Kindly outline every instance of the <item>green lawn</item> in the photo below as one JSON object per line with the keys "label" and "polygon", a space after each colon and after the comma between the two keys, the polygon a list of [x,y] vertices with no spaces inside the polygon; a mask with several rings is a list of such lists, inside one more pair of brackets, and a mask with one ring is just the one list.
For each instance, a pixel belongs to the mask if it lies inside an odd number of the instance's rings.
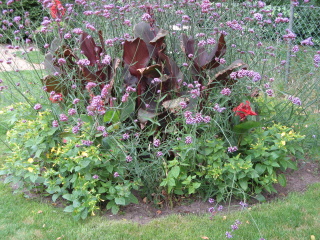
{"label": "green lawn", "polygon": [[14,52],[17,56],[24,59],[30,63],[37,64],[41,64],[44,60],[44,55],[39,51],[34,51],[28,52],[24,54],[22,54],[22,51],[16,51],[18,52]]}

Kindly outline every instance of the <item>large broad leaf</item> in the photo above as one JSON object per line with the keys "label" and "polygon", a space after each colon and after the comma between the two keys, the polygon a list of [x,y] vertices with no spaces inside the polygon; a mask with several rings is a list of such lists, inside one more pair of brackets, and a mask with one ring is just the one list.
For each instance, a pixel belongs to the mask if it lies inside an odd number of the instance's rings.
{"label": "large broad leaf", "polygon": [[279,174],[277,178],[279,184],[283,187],[285,187],[287,183],[286,178],[287,177],[283,174]]}
{"label": "large broad leaf", "polygon": [[147,78],[159,78],[161,75],[162,70],[162,66],[158,64],[154,65],[152,65],[148,67],[140,69],[136,69],[140,72],[141,76],[143,76]]}
{"label": "large broad leaf", "polygon": [[153,118],[154,118],[158,115],[160,114],[158,113],[157,113],[145,110],[141,108],[138,111],[138,119],[140,122],[140,123],[144,124],[149,121],[150,121],[158,125],[160,125],[159,123],[153,120]]}
{"label": "large broad leaf", "polygon": [[[165,37],[169,32],[167,30],[161,29],[160,30],[157,34],[156,37],[149,42],[153,47],[153,48],[151,57],[157,61],[158,61],[159,55],[159,51],[164,51],[166,47],[165,42],[164,44]],[[152,47],[147,48],[150,49],[152,48]]]}
{"label": "large broad leaf", "polygon": [[210,69],[218,67],[220,64],[214,59],[219,58],[221,58],[226,52],[226,44],[223,33],[221,34],[219,39],[214,49],[209,55],[209,63],[204,66],[200,66],[205,69]]}
{"label": "large broad leaf", "polygon": [[120,111],[118,110],[111,109],[107,111],[104,116],[104,122],[108,122],[115,123],[119,122],[120,118]]}
{"label": "large broad leaf", "polygon": [[[201,70],[208,69],[212,69],[218,67],[220,64],[216,60],[216,58],[220,58],[221,57],[225,54],[226,50],[226,44],[223,33],[221,34],[219,39],[214,49],[208,53],[203,46],[197,47],[198,43],[199,42],[195,41],[191,36],[190,39],[187,35],[183,34],[182,33],[181,40],[181,45],[182,49],[188,57],[189,59],[193,60],[193,63],[197,72],[200,72],[199,68],[203,69]],[[194,58],[190,58],[190,54],[193,55]]]}
{"label": "large broad leaf", "polygon": [[179,112],[182,108],[183,107],[179,104],[182,102],[188,102],[189,100],[190,99],[183,97],[179,97],[181,98],[171,99],[173,100],[168,100],[163,102],[162,105],[165,109],[173,113],[175,113]]}
{"label": "large broad leaf", "polygon": [[99,60],[101,51],[102,51],[101,48],[98,48],[94,41],[94,40],[88,33],[84,32],[81,34],[81,38],[80,40],[81,46],[80,46],[83,53],[88,59],[90,61],[90,65],[93,66],[96,64],[97,60]]}
{"label": "large broad leaf", "polygon": [[237,133],[245,133],[249,131],[250,129],[255,128],[260,126],[261,124],[260,122],[252,121],[247,121],[243,123],[241,123],[239,124],[234,126],[233,131]]}
{"label": "large broad leaf", "polygon": [[190,55],[190,54],[194,56],[195,54],[195,50],[194,46],[195,40],[191,37],[189,38],[186,34],[182,34],[181,37],[181,47],[183,51],[189,59],[193,59],[189,57]]}
{"label": "large broad leaf", "polygon": [[146,68],[148,64],[149,60],[149,55],[147,47],[145,42],[139,38],[130,41],[128,40],[125,41],[124,46],[123,59],[126,64],[129,65],[129,70],[131,74],[135,76],[139,76],[141,75],[138,69]]}
{"label": "large broad leaf", "polygon": [[[160,45],[162,35],[157,36],[160,30],[159,28],[155,26],[156,27],[151,28],[151,27],[148,23],[144,22],[139,22],[141,23],[136,24],[134,28],[134,31],[135,37],[142,39],[146,44],[147,49],[149,54],[149,58],[155,57],[157,53],[153,44],[159,40],[160,40],[159,43]],[[152,44],[149,43],[152,42]]]}
{"label": "large broad leaf", "polygon": [[123,103],[123,106],[124,104],[122,111],[121,109],[120,121],[122,121],[122,122],[128,118],[133,112],[134,114],[135,108],[135,103],[136,93],[132,93],[130,96],[130,97],[127,102]]}
{"label": "large broad leaf", "polygon": [[230,65],[226,68],[220,71],[216,74],[215,74],[214,78],[209,80],[207,89],[208,88],[212,88],[217,82],[221,82],[224,86],[226,84],[231,85],[232,83],[231,81],[229,84],[229,76],[235,69],[239,68],[243,69],[248,68],[248,65],[245,63],[240,59],[239,59],[235,61]]}
{"label": "large broad leaf", "polygon": [[68,94],[67,93],[67,87],[63,84],[61,82],[61,78],[57,77],[59,76],[48,75],[41,79],[41,80],[43,84],[46,88],[47,93],[48,92],[50,92],[54,91],[58,93],[62,93],[64,95]]}
{"label": "large broad leaf", "polygon": [[168,86],[164,85],[163,87],[168,89],[161,89],[162,92],[167,92],[172,90],[177,91],[180,87],[181,82],[182,84],[183,75],[178,66],[174,61],[161,51],[160,50],[159,55],[160,59],[163,64],[164,62],[164,74],[168,75],[169,77],[167,83]]}

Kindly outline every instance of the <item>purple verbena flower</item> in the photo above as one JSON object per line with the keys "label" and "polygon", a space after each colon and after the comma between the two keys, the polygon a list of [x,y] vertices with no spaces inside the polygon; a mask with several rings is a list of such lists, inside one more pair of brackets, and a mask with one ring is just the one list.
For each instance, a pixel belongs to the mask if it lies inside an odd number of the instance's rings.
{"label": "purple verbena flower", "polygon": [[81,140],[83,145],[87,146],[91,146],[93,143],[93,141],[87,140]]}
{"label": "purple verbena flower", "polygon": [[39,104],[35,104],[34,109],[36,110],[40,110],[42,107],[42,105],[38,103]]}
{"label": "purple verbena flower", "polygon": [[128,133],[124,133],[122,137],[123,140],[125,140],[129,139],[130,135]]}
{"label": "purple verbena flower", "polygon": [[64,122],[68,121],[68,117],[64,114],[60,114],[59,116],[59,120],[63,122]]}
{"label": "purple verbena flower", "polygon": [[58,127],[59,125],[58,121],[56,120],[55,119],[52,123],[53,128],[54,127]]}
{"label": "purple verbena flower", "polygon": [[236,152],[238,150],[237,146],[230,146],[232,147],[228,147],[228,151],[229,153]]}
{"label": "purple verbena flower", "polygon": [[192,142],[192,137],[191,136],[187,136],[186,138],[185,136],[185,143],[187,144],[191,144]]}
{"label": "purple verbena flower", "polygon": [[76,114],[77,113],[76,109],[72,108],[71,107],[68,111],[68,115],[72,116]]}
{"label": "purple verbena flower", "polygon": [[225,89],[222,89],[220,93],[223,95],[228,96],[230,96],[231,92],[232,91],[228,88],[223,88]]}
{"label": "purple verbena flower", "polygon": [[226,235],[226,238],[233,238],[233,237],[230,232],[227,231],[225,235]]}
{"label": "purple verbena flower", "polygon": [[153,144],[155,147],[159,147],[161,143],[162,142],[158,139],[154,139]]}
{"label": "purple verbena flower", "polygon": [[132,157],[128,155],[126,157],[126,161],[129,162],[131,162],[132,161]]}

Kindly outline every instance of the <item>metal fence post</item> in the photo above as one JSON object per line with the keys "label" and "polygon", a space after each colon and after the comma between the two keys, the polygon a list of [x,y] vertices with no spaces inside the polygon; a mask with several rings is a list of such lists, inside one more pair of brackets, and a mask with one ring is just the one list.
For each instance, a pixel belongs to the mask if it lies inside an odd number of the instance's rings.
{"label": "metal fence post", "polygon": [[[291,46],[292,41],[290,38],[287,45],[287,51],[286,64],[285,81],[286,85],[288,82],[288,80],[290,72],[290,64]],[[291,32],[293,28],[294,14],[294,6],[292,2],[290,4],[290,10],[289,25],[289,29]]]}

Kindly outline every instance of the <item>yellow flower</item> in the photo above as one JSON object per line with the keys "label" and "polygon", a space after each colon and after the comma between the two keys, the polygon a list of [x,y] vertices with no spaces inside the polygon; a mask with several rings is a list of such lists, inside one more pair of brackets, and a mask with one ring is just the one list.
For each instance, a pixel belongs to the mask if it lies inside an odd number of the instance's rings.
{"label": "yellow flower", "polygon": [[26,169],[30,172],[33,172],[34,169],[30,167],[29,167]]}
{"label": "yellow flower", "polygon": [[88,153],[86,152],[82,152],[81,156],[82,155],[84,157],[88,157]]}
{"label": "yellow flower", "polygon": [[33,163],[33,158],[29,158],[27,161],[30,163]]}
{"label": "yellow flower", "polygon": [[287,143],[285,141],[281,141],[281,144],[284,145]]}

